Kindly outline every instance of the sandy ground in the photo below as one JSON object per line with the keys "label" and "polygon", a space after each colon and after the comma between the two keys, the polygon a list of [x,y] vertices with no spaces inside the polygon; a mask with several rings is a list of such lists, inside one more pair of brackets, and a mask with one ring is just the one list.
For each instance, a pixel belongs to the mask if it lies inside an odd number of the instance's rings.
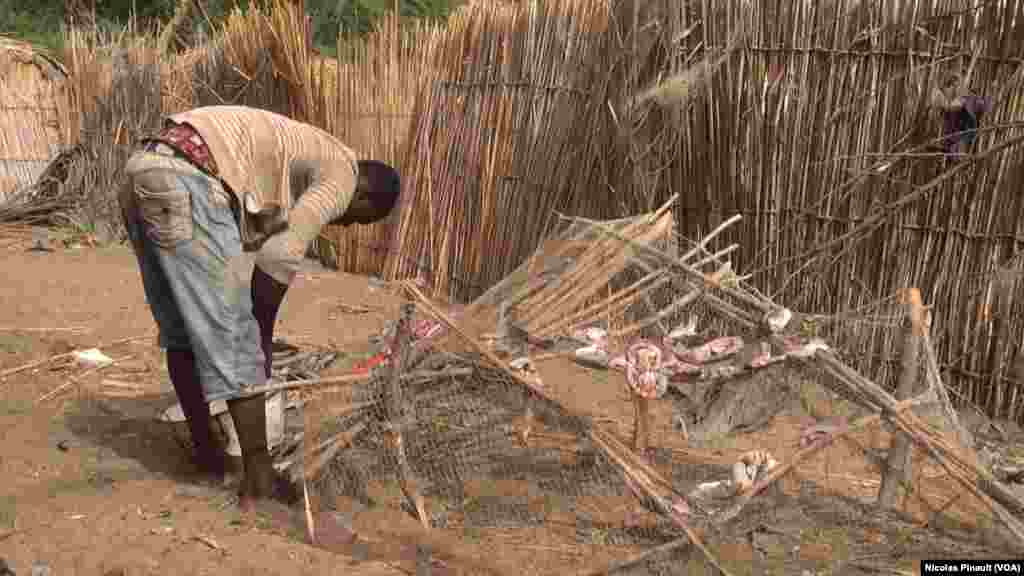
{"label": "sandy ground", "polygon": [[[124,245],[43,253],[10,248],[3,254],[7,279],[0,287],[0,373],[77,349],[97,347],[120,363],[93,373],[60,357],[0,379],[0,475],[0,556],[19,574],[27,574],[33,562],[44,562],[57,574],[324,574],[383,575],[415,573],[416,523],[394,506],[368,511],[343,529],[318,516],[317,526],[326,549],[306,545],[301,522],[282,510],[239,515],[230,490],[207,488],[190,480],[191,469],[173,435],[153,420],[173,399],[132,254]],[[292,289],[282,310],[278,334],[289,341],[357,350],[395,314],[395,302],[365,279],[311,268]],[[855,573],[854,554],[913,571],[920,557],[934,557],[946,542],[928,544],[913,535],[926,521],[920,505],[908,500],[906,521],[829,527],[826,520],[809,538],[804,528],[776,520],[785,536],[765,554],[778,575],[833,565],[844,554],[844,569],[830,573]],[[640,550],[596,543],[574,548],[554,546],[555,528],[510,543],[490,533],[469,544],[455,537],[433,547],[445,564],[433,573],[562,574],[569,567],[598,566]],[[882,447],[889,441],[885,433],[870,430],[805,463],[782,484],[795,503],[808,482],[845,496],[869,498],[877,489],[877,472],[863,457],[859,446]],[[632,408],[616,375],[599,374],[561,361],[540,364],[542,377],[556,395],[578,410],[605,417],[624,439],[632,433]],[[703,457],[729,462],[746,449],[768,449],[781,461],[795,453],[799,424],[806,416],[784,414],[763,431],[701,450]],[[687,442],[672,428],[672,406],[665,402],[655,406],[655,445],[687,452]],[[752,544],[734,539],[713,543],[712,550],[738,574],[750,573]],[[930,479],[922,496],[937,508],[958,491],[931,465],[919,467],[919,475]],[[700,555],[692,554],[669,573],[706,574]],[[789,523],[816,524],[813,506],[806,505]],[[131,398],[103,385],[105,379],[134,385]],[[362,548],[352,544],[350,529],[366,535]],[[378,312],[353,315],[351,306],[374,308]],[[977,512],[969,503],[957,503],[963,516]],[[828,412],[832,404],[823,398],[820,408]],[[772,565],[772,553],[783,558]]]}

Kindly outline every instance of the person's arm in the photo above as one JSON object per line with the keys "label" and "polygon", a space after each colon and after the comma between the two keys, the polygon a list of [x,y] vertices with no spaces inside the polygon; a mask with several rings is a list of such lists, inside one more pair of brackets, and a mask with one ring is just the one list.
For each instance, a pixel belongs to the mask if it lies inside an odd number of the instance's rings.
{"label": "person's arm", "polygon": [[338,177],[321,179],[300,196],[297,202],[291,209],[288,216],[288,229],[273,236],[266,241],[256,254],[254,264],[281,284],[290,284],[296,275],[307,250],[325,225],[345,213],[354,193],[356,179],[354,169],[348,178]]}

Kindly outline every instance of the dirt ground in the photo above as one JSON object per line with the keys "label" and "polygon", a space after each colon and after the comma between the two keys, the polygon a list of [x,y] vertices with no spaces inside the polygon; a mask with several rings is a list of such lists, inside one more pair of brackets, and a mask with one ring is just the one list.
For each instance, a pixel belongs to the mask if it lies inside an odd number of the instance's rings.
{"label": "dirt ground", "polygon": [[[46,563],[55,574],[324,574],[383,575],[415,573],[417,525],[395,505],[357,513],[344,526],[322,516],[315,519],[324,547],[306,545],[301,519],[282,509],[239,515],[230,490],[197,484],[173,434],[153,420],[173,399],[132,254],[124,245],[38,253],[11,247],[3,255],[8,279],[0,288],[0,374],[76,349],[98,347],[119,363],[93,373],[60,357],[0,379],[0,474],[0,556],[19,574],[28,574],[33,561]],[[877,472],[863,455],[863,447],[879,449],[889,442],[885,433],[869,430],[801,465],[775,497],[776,506],[760,501],[761,521],[747,532],[758,538],[707,535],[713,552],[737,574],[751,574],[752,561],[760,555],[767,573],[868,573],[880,565],[916,572],[921,557],[1007,555],[967,536],[982,523],[936,532],[936,522],[922,511],[947,504],[963,518],[982,513],[967,501],[948,504],[958,489],[933,466],[920,466],[923,499],[908,498],[908,517],[874,517],[857,499],[870,499],[877,490]],[[278,335],[291,342],[326,345],[355,352],[395,314],[395,303],[366,279],[309,268],[289,293],[280,317]],[[451,539],[433,549],[443,563],[434,573],[562,574],[566,568],[598,567],[644,548],[603,538],[573,547],[558,545],[558,525],[571,534],[578,531],[570,514],[559,524],[549,517],[549,527],[527,530],[510,540],[499,531],[483,533],[472,542]],[[668,477],[689,460],[727,464],[748,448],[768,449],[782,462],[795,452],[799,426],[808,415],[794,413],[776,417],[766,429],[713,446],[691,448],[673,427],[670,401],[655,406],[655,444],[668,451],[670,463],[658,465]],[[571,399],[577,408],[604,418],[625,439],[632,433],[632,410],[615,375],[600,374],[558,360],[540,364],[541,375],[560,399]],[[676,557],[675,565],[660,574],[704,574],[708,570],[698,554]],[[628,505],[612,506],[607,499],[603,521],[621,524],[629,513]],[[829,399],[808,392],[800,397],[820,411],[838,411]],[[376,308],[377,313],[351,314],[351,306]],[[361,546],[353,543],[352,532],[361,534]]]}
{"label": "dirt ground", "polygon": [[[146,306],[133,256],[126,246],[43,252],[9,249],[3,256],[8,279],[0,287],[0,372],[76,349],[97,348],[121,363],[94,373],[56,360],[0,380],[0,474],[0,556],[19,574],[28,574],[33,562],[44,562],[57,574],[334,574],[350,560],[298,542],[292,523],[258,514],[248,517],[237,514],[230,490],[210,489],[189,480],[191,469],[173,435],[153,420],[158,412],[174,400],[153,334],[155,326]],[[363,337],[377,328],[372,322],[325,322],[338,296],[366,289],[366,282],[339,275],[307,275],[300,279],[282,309],[281,333],[290,340],[340,344],[344,339]],[[360,575],[390,575],[403,573],[377,561],[363,561],[345,572]],[[99,387],[104,379],[138,385],[137,397],[107,396]],[[103,344],[134,337],[139,340],[110,346]]]}

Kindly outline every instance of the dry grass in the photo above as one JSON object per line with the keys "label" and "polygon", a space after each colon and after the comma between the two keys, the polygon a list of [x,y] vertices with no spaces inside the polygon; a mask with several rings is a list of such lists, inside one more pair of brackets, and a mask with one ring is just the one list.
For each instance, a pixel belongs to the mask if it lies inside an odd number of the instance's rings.
{"label": "dry grass", "polygon": [[57,151],[69,142],[67,94],[65,89],[66,69],[50,55],[21,42],[0,37],[0,201],[18,189],[30,185]]}

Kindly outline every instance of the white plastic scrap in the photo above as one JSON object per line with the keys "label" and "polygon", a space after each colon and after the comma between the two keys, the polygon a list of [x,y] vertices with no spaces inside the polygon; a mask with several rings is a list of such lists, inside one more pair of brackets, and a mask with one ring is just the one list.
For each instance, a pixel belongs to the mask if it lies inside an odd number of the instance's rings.
{"label": "white plastic scrap", "polygon": [[667,377],[662,371],[664,354],[661,348],[647,341],[641,340],[630,346],[625,356],[625,364],[628,386],[632,392],[644,398],[653,399],[662,397],[668,389]]}
{"label": "white plastic scrap", "polygon": [[79,363],[86,366],[95,367],[108,365],[114,362],[114,360],[102,353],[99,349],[93,348],[94,349],[82,350],[77,350],[72,353]]}

